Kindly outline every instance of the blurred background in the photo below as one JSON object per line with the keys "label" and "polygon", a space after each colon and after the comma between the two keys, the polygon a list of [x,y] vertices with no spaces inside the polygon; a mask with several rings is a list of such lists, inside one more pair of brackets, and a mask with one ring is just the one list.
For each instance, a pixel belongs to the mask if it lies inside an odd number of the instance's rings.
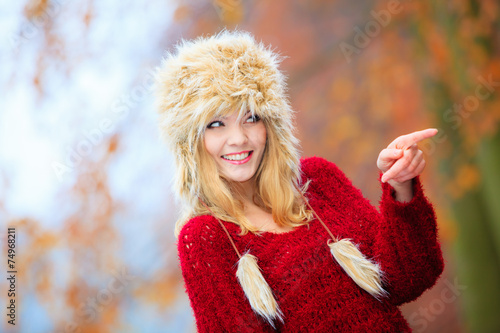
{"label": "blurred background", "polygon": [[[281,67],[288,77],[289,91],[304,156],[318,155],[336,163],[376,206],[380,193],[376,161],[379,151],[400,135],[429,127],[439,128],[439,135],[422,143],[428,162],[423,178],[426,193],[435,206],[439,221],[439,234],[446,261],[446,270],[436,285],[417,300],[401,308],[414,332],[500,332],[500,28],[500,3],[494,0],[405,1],[289,0],[260,1],[226,0],[151,0],[146,2],[109,0],[28,0],[0,3],[0,243],[1,247],[0,302],[2,310],[0,332],[195,332],[195,326],[178,263],[173,226],[179,212],[171,191],[174,158],[159,139],[152,94],[153,74],[163,55],[180,39],[216,33],[225,27],[245,29],[286,57]],[[9,227],[16,236],[16,326],[8,324],[7,236]]]}

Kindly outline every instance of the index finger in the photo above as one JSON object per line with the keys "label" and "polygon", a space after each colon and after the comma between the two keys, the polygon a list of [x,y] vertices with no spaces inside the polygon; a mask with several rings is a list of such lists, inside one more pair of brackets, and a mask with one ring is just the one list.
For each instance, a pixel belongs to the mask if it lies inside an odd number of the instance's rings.
{"label": "index finger", "polygon": [[431,137],[437,134],[438,130],[433,128],[423,130],[414,132],[400,137],[393,141],[389,146],[394,145],[401,147],[408,148],[417,143],[423,140]]}

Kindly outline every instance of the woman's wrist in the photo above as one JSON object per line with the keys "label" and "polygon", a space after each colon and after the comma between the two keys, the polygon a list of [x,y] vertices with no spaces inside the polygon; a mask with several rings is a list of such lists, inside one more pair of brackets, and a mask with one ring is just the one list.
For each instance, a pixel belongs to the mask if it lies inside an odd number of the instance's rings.
{"label": "woman's wrist", "polygon": [[401,202],[408,202],[412,200],[413,196],[413,179],[411,179],[404,182],[398,182],[393,180],[389,180],[388,182],[392,187],[394,189],[394,193],[393,195],[395,200]]}

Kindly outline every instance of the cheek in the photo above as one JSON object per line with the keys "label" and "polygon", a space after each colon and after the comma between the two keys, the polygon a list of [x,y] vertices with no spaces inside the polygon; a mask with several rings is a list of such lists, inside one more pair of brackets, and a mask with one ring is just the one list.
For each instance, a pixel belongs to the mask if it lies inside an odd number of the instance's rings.
{"label": "cheek", "polygon": [[204,140],[205,148],[208,153],[213,157],[218,156],[219,150],[219,143],[216,137],[212,135],[209,133],[205,133]]}
{"label": "cheek", "polygon": [[267,132],[264,124],[262,122],[260,128],[259,126],[259,131],[257,136],[258,140],[258,144],[262,145],[264,147],[266,143],[267,137]]}

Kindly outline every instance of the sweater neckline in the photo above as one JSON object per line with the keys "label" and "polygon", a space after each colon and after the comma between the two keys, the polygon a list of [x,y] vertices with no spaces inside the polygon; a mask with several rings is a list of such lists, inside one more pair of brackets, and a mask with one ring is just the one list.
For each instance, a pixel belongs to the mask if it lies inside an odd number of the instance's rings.
{"label": "sweater neckline", "polygon": [[293,228],[295,229],[288,231],[284,232],[280,232],[264,231],[260,232],[260,235],[256,235],[254,236],[261,237],[283,237],[287,235],[292,235],[298,232],[302,227],[306,227],[308,225],[306,224],[299,226]]}
{"label": "sweater neckline", "polygon": [[[261,234],[253,234],[253,233],[249,231],[245,236],[238,236],[243,238],[245,237],[249,237],[261,239],[268,239],[272,238],[275,239],[280,238],[291,237],[296,234],[300,232],[302,229],[307,228],[307,227],[312,221],[309,222],[309,223],[295,227],[294,228],[293,230],[285,232],[279,232],[279,233],[268,231],[263,231],[259,233]],[[231,223],[233,226],[232,225],[233,230],[236,235],[240,232],[240,228],[238,225]]]}

